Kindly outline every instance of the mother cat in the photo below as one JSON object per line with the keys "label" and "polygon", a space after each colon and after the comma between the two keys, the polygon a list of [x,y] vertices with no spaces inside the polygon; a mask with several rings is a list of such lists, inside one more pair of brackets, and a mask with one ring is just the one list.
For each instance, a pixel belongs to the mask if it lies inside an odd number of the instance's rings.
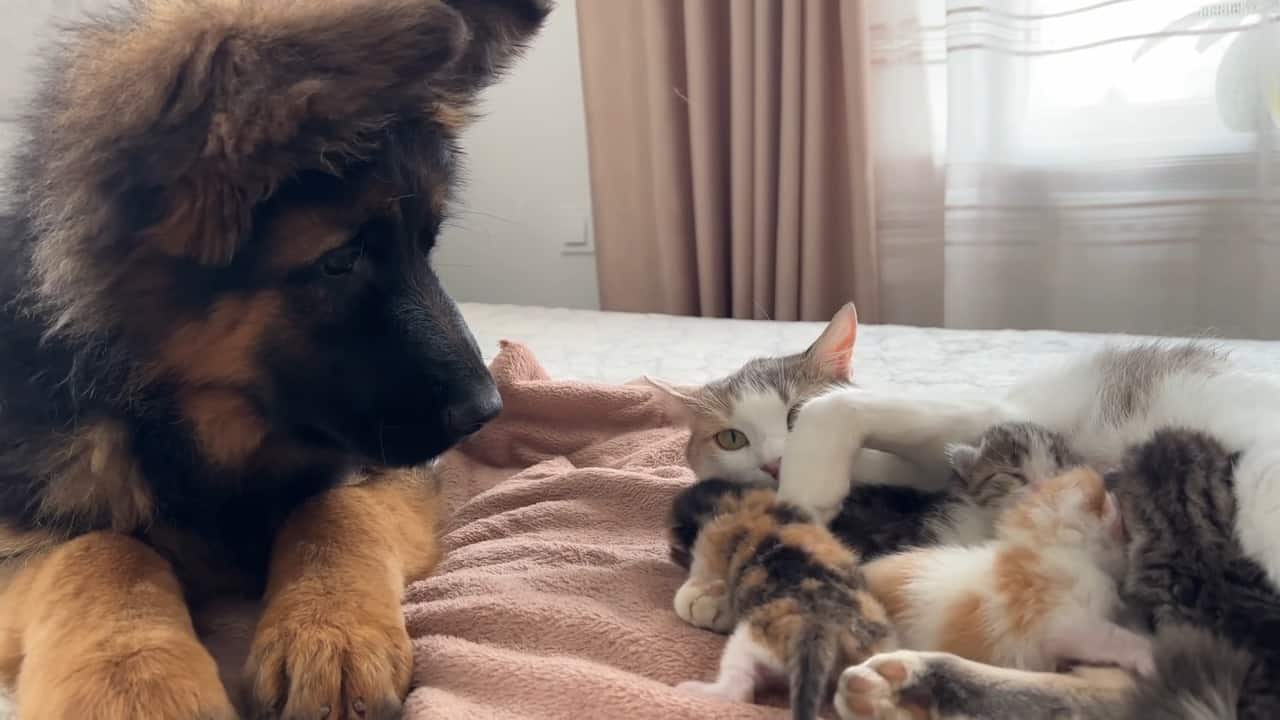
{"label": "mother cat", "polygon": [[[1155,344],[1095,353],[1020,383],[1003,399],[960,403],[914,399],[854,388],[840,388],[804,404],[786,443],[780,481],[780,496],[829,520],[839,510],[854,475],[854,458],[863,447],[889,453],[909,462],[927,476],[942,478],[947,469],[947,445],[970,441],[996,422],[1027,421],[1042,424],[1069,437],[1072,451],[1097,467],[1121,465],[1129,448],[1153,441],[1163,428],[1176,427],[1198,431],[1224,445],[1233,456],[1231,477],[1223,482],[1234,495],[1234,511],[1220,514],[1217,507],[1187,508],[1187,513],[1207,512],[1211,522],[1225,526],[1229,543],[1261,569],[1255,583],[1271,597],[1280,581],[1280,529],[1271,521],[1280,516],[1280,391],[1276,380],[1238,370],[1212,349],[1196,344]],[[917,688],[930,699],[905,698],[913,707],[899,716],[961,717],[975,714],[959,708],[941,712],[942,698],[964,695],[988,709],[976,714],[986,717],[1027,717],[1033,706],[1014,702],[1012,714],[992,713],[981,695],[1035,690],[1039,694],[1068,684],[1054,676],[1016,675],[967,666],[968,677],[981,680],[963,687],[948,681],[948,673],[928,673],[928,665],[955,666],[953,657],[920,655],[897,667],[917,666],[914,676],[933,675],[928,687]],[[1239,693],[1240,662],[1222,662],[1217,675],[1203,675],[1203,687],[1180,687],[1203,712],[1187,710],[1167,717],[1233,717],[1208,708],[1235,704],[1229,697]],[[1129,679],[1108,674],[1070,685],[1070,693],[1089,692],[1090,682],[1097,694],[1122,694]],[[1223,638],[1203,638],[1202,659],[1238,657]],[[1185,481],[1176,471],[1160,475],[1165,482]],[[1132,497],[1130,503],[1153,502],[1143,497]],[[1164,643],[1171,653],[1186,650]]]}

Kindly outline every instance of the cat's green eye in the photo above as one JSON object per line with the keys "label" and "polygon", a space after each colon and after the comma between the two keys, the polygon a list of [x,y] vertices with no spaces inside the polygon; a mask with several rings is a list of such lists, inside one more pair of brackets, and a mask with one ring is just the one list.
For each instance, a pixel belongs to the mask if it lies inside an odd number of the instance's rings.
{"label": "cat's green eye", "polygon": [[714,437],[717,444],[722,450],[733,451],[738,450],[749,446],[749,441],[744,433],[735,429],[727,429],[718,432]]}

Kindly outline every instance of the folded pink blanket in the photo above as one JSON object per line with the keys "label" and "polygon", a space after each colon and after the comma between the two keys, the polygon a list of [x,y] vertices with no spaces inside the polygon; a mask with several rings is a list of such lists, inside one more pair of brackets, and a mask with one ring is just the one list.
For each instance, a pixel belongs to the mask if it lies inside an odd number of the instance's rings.
{"label": "folded pink blanket", "polygon": [[682,458],[687,432],[672,427],[650,389],[645,385],[612,386],[550,380],[526,347],[506,342],[492,366],[506,405],[503,416],[440,462],[453,512],[443,537],[447,555],[434,576],[410,586],[405,610],[416,653],[415,688],[406,707],[406,719],[563,719],[786,718],[781,693],[768,698],[772,707],[725,703],[680,694],[671,686],[685,679],[712,679],[725,638],[684,625],[672,611],[672,598],[684,575],[667,557],[666,517],[673,495],[694,479]]}

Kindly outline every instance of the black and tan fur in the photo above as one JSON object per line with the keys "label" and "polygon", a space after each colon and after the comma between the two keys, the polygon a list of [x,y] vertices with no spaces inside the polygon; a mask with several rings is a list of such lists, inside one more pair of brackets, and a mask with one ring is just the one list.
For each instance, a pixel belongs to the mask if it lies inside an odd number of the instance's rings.
{"label": "black and tan fur", "polygon": [[690,584],[723,583],[725,611],[736,628],[726,648],[717,683],[686,683],[683,688],[741,701],[750,701],[757,682],[777,674],[790,680],[792,715],[799,720],[812,720],[825,700],[835,671],[894,645],[894,634],[882,606],[867,592],[857,556],[798,509],[778,501],[772,489],[713,479],[703,480],[680,494],[673,504],[672,536],[674,552],[691,557]]}
{"label": "black and tan fur", "polygon": [[1280,595],[1259,566],[1245,555],[1235,536],[1236,505],[1232,488],[1238,456],[1204,433],[1166,428],[1128,453],[1123,466],[1106,477],[1116,495],[1131,539],[1128,572],[1122,588],[1123,599],[1145,616],[1154,631],[1155,673],[1146,679],[1104,669],[1082,668],[1068,674],[1025,673],[974,663],[947,654],[893,653],[868,661],[886,682],[876,687],[863,674],[853,687],[841,687],[837,704],[846,718],[988,718],[1001,719],[1076,718],[1083,720],[1220,720],[1280,718]]}
{"label": "black and tan fur", "polygon": [[15,199],[0,223],[0,469],[0,680],[15,690],[21,718],[228,718],[237,712],[194,628],[207,604],[223,595],[262,603],[245,677],[247,715],[266,717],[393,718],[408,688],[412,656],[398,601],[402,586],[434,565],[435,488],[419,466],[480,426],[501,407],[473,340],[427,262],[458,170],[457,140],[477,92],[492,81],[536,31],[549,8],[538,0],[136,0],[68,29],[50,55],[9,180]]}

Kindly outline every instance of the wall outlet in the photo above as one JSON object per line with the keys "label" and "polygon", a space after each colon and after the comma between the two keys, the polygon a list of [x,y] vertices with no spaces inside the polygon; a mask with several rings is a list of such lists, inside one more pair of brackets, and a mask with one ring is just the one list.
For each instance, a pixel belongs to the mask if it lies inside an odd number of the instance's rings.
{"label": "wall outlet", "polygon": [[578,237],[564,242],[561,251],[562,256],[587,256],[594,255],[595,249],[591,217],[583,218],[581,232]]}

